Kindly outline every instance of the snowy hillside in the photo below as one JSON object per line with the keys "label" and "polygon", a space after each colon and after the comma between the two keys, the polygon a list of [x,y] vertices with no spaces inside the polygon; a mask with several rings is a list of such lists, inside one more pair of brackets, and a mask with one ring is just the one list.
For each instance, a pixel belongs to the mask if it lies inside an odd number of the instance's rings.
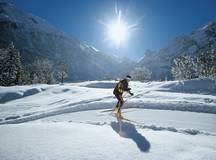
{"label": "snowy hillside", "polygon": [[215,85],[213,81],[207,79],[201,80],[197,79],[180,83],[176,81],[142,83],[133,81],[130,85],[135,95],[132,97],[126,94],[124,96],[126,100],[124,108],[122,111],[126,120],[121,120],[117,119],[112,111],[113,106],[115,106],[116,100],[111,92],[116,83],[115,81],[90,81],[79,83],[70,83],[62,85],[38,85],[24,86],[0,87],[0,156],[2,160],[55,159],[90,159],[94,160],[107,159],[136,159],[140,160],[145,159],[153,160],[160,159],[168,160],[175,159],[189,159],[204,160],[202,159],[214,160],[216,156],[216,128],[215,124],[216,120],[216,96]]}
{"label": "snowy hillside", "polygon": [[171,79],[171,69],[172,60],[177,57],[181,55],[197,55],[201,52],[208,51],[209,44],[210,45],[212,45],[212,48],[216,48],[216,22],[214,21],[215,22],[211,22],[207,25],[199,29],[198,29],[191,33],[183,36],[177,37],[170,41],[167,45],[160,49],[161,50],[155,51],[147,50],[144,55],[144,57],[139,60],[138,65],[140,66],[144,66],[148,68],[153,72],[152,79],[158,80],[161,79],[165,79],[166,76],[169,79]]}
{"label": "snowy hillside", "polygon": [[[23,64],[31,64],[36,58],[43,59],[47,59],[52,62],[55,70],[59,61],[68,66],[69,75],[68,80],[87,80],[102,79],[111,77],[115,77],[119,71],[121,74],[124,70],[129,68],[128,64],[123,64],[118,61],[115,57],[110,54],[106,54],[99,51],[94,47],[86,44],[71,36],[57,29],[41,18],[38,17],[26,12],[12,4],[4,2],[0,2],[0,48],[6,48],[12,42],[14,42],[14,46],[20,51],[21,57]],[[115,70],[112,70],[114,66]]]}

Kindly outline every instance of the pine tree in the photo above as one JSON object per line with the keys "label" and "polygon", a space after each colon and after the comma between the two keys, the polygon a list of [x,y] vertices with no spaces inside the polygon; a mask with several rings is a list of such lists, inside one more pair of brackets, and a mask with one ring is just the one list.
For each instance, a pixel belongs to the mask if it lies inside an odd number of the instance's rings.
{"label": "pine tree", "polygon": [[63,85],[64,79],[68,77],[68,66],[66,65],[67,64],[61,61],[59,61],[57,65],[57,72],[56,70],[57,79],[61,79],[60,80]]}
{"label": "pine tree", "polygon": [[18,85],[22,83],[22,67],[20,54],[18,50],[14,47],[13,43],[12,43],[5,49],[1,49],[0,64],[0,85],[5,86]]}
{"label": "pine tree", "polygon": [[53,76],[53,68],[52,64],[49,60],[45,59],[40,59],[36,58],[34,62],[31,64],[26,65],[25,67],[29,75],[27,79],[29,79],[30,83],[34,84],[36,83],[40,83],[51,84],[55,82],[55,80]]}
{"label": "pine tree", "polygon": [[175,78],[175,79],[180,80],[191,79],[195,77],[195,72],[194,65],[195,67],[194,60],[194,59],[189,56],[183,55],[185,56],[180,56],[176,58],[173,60],[173,64],[171,70],[172,73]]}
{"label": "pine tree", "polygon": [[146,80],[150,80],[151,78],[151,76],[152,72],[148,69],[144,67],[137,67],[132,71],[131,71],[130,75],[132,76],[134,80],[142,81]]}
{"label": "pine tree", "polygon": [[216,53],[215,49],[210,49],[212,50],[208,50],[199,54],[196,61],[196,71],[199,77],[210,77],[215,75],[216,69]]}

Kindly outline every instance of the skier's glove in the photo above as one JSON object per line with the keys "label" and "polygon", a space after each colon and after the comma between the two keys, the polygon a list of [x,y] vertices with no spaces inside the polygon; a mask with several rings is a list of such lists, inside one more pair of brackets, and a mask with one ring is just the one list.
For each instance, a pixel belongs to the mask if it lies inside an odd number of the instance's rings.
{"label": "skier's glove", "polygon": [[131,96],[135,95],[133,94],[135,93],[130,93]]}

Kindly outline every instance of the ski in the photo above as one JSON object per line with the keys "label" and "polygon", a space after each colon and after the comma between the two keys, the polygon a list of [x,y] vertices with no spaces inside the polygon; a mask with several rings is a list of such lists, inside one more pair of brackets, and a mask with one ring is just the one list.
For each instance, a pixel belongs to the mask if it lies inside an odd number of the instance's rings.
{"label": "ski", "polygon": [[117,114],[113,114],[111,115],[121,121],[125,121],[133,123],[137,125],[143,125],[145,124],[134,120],[133,120],[126,118],[125,117],[121,115],[122,116],[118,116]]}
{"label": "ski", "polygon": [[107,112],[112,112],[116,110],[114,109],[107,109],[100,112],[102,113]]}
{"label": "ski", "polygon": [[138,122],[124,117],[123,117],[119,119],[123,120],[134,123],[138,125],[143,125],[143,123]]}

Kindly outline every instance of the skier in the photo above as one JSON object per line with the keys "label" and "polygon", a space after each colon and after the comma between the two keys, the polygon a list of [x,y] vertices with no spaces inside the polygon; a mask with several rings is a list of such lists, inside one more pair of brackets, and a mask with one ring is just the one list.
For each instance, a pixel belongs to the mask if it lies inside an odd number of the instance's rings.
{"label": "skier", "polygon": [[131,88],[128,88],[128,84],[131,79],[131,76],[127,75],[126,78],[118,82],[113,91],[113,93],[117,99],[118,101],[116,105],[115,110],[117,114],[117,117],[122,118],[123,118],[121,114],[121,107],[123,106],[124,102],[124,100],[122,96],[122,95],[124,91],[128,92],[132,97],[134,94],[130,92]]}

